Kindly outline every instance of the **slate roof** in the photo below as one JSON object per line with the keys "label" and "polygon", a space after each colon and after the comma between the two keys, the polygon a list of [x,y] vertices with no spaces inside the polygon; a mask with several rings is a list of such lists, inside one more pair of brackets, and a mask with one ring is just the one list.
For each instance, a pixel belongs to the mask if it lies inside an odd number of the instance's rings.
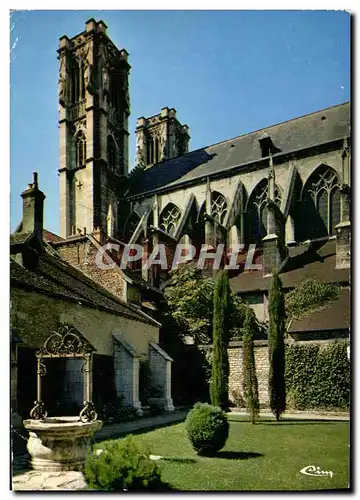
{"label": "slate roof", "polygon": [[303,318],[292,321],[288,329],[288,333],[305,332],[311,331],[313,332],[320,331],[349,329],[350,325],[350,291],[347,287],[341,290],[338,298],[327,305],[326,309],[319,310],[308,315]]}
{"label": "slate roof", "polygon": [[39,256],[39,260],[37,266],[33,269],[25,268],[13,259],[10,260],[10,280],[11,286],[15,286],[26,287],[37,291],[43,293],[82,303],[82,304],[101,309],[139,321],[152,324],[158,326],[157,322],[131,305],[124,303],[96,282],[89,278],[69,264],[57,257],[44,253]]}
{"label": "slate roof", "polygon": [[245,166],[256,161],[261,160],[262,154],[259,141],[265,134],[269,135],[275,147],[281,150],[278,154],[288,153],[341,139],[350,136],[350,103],[344,103],[253,132],[243,135],[191,152],[179,157],[157,164],[145,170],[141,175],[137,176],[130,188],[132,194],[138,194],[166,187],[176,186],[186,181],[192,181],[222,172],[233,167]]}
{"label": "slate roof", "polygon": [[[350,280],[350,273],[349,269],[335,269],[336,261],[336,240],[314,242],[310,245],[300,245],[296,249],[292,249],[290,256],[279,275],[282,281],[283,287],[289,289],[309,278],[313,278],[323,282],[328,282],[348,284]],[[230,285],[233,291],[238,294],[268,290],[271,283],[271,277],[263,277],[263,270],[245,271],[230,279]]]}

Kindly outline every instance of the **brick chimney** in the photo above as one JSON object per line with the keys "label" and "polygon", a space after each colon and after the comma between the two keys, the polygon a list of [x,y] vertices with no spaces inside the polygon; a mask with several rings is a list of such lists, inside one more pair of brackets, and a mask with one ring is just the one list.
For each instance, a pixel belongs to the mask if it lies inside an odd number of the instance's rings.
{"label": "brick chimney", "polygon": [[35,171],[33,174],[33,183],[30,183],[28,187],[21,195],[23,199],[23,209],[22,228],[22,232],[35,232],[39,241],[42,241],[43,231],[43,213],[45,194],[38,188],[38,175]]}

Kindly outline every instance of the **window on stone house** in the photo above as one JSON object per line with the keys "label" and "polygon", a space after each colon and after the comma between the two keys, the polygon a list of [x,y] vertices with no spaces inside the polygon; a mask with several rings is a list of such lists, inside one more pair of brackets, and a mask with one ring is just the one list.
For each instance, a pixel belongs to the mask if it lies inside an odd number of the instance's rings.
{"label": "window on stone house", "polygon": [[164,209],[161,214],[160,219],[160,228],[165,232],[171,236],[173,236],[175,232],[179,222],[181,215],[181,213],[178,207],[172,203],[169,203]]}
{"label": "window on stone house", "polygon": [[301,205],[305,215],[304,234],[302,239],[314,239],[335,234],[335,227],[340,221],[340,185],[338,176],[334,170],[326,165],[322,165],[310,176],[304,188]]}
{"label": "window on stone house", "polygon": [[[266,203],[268,196],[268,179],[263,179],[255,188],[251,194],[249,200],[247,207],[248,236],[250,244],[260,245],[262,239],[267,235],[267,210]],[[275,203],[280,206],[281,200],[281,194],[279,189],[276,185],[275,190]]]}
{"label": "window on stone house", "polygon": [[77,133],[76,138],[76,166],[79,167],[83,166],[85,164],[86,156],[86,139],[83,131],[81,130]]}
{"label": "window on stone house", "polygon": [[211,194],[211,213],[214,219],[219,223],[223,225],[228,209],[228,207],[226,199],[221,193],[214,191]]}

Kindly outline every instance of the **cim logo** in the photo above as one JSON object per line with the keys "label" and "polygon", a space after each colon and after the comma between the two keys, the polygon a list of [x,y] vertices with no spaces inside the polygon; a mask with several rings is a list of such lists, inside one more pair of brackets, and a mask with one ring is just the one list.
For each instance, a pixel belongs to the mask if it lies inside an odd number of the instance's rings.
{"label": "cim logo", "polygon": [[333,472],[331,471],[326,471],[322,470],[319,466],[309,465],[300,470],[301,473],[305,475],[316,477],[333,477]]}

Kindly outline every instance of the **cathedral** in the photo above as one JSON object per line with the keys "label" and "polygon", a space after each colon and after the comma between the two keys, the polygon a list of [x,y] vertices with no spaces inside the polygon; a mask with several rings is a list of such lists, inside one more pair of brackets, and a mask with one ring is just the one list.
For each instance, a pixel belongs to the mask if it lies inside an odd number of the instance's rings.
{"label": "cathedral", "polygon": [[[64,253],[77,244],[78,249],[86,235],[98,235],[97,240],[102,246],[107,241],[141,244],[147,256],[157,244],[164,243],[171,253],[177,243],[192,244],[198,249],[204,244],[215,246],[223,242],[226,254],[239,245],[246,250],[250,245],[256,245],[264,276],[281,267],[304,242],[333,240],[336,247],[336,270],[349,268],[350,259],[350,103],[345,103],[193,151],[189,151],[190,128],[180,123],[175,109],[164,106],[156,116],[138,118],[136,127],[137,147],[135,168],[130,169],[128,161],[128,121],[130,106],[128,78],[130,67],[127,50],[116,48],[107,35],[105,22],[91,19],[86,24],[86,30],[71,39],[66,36],[60,38],[59,56],[60,68],[59,88],[60,130],[60,245]],[[158,288],[166,281],[167,273],[155,266],[150,270],[142,269],[140,263],[130,270],[151,287]],[[78,254],[86,255],[86,248]],[[81,265],[81,255],[76,264]]]}
{"label": "cathedral", "polygon": [[[127,50],[116,47],[110,39],[104,22],[91,19],[85,23],[85,30],[71,38],[65,35],[59,41],[59,86],[58,90],[60,145],[60,236],[44,230],[42,236],[48,248],[80,273],[126,304],[134,320],[158,329],[155,312],[170,272],[159,265],[145,267],[140,259],[123,268],[120,264],[126,245],[140,245],[147,257],[162,243],[171,257],[178,244],[194,245],[197,258],[204,244],[215,251],[219,244],[223,245],[222,265],[227,265],[233,252],[239,250],[237,257],[238,270],[229,272],[231,289],[253,308],[260,321],[267,322],[267,296],[273,270],[279,273],[286,291],[310,277],[326,282],[338,283],[341,287],[340,298],[331,305],[327,314],[315,313],[288,326],[288,334],[295,341],[349,338],[351,219],[350,193],[351,162],[350,103],[341,104],[192,151],[189,147],[190,127],[179,122],[175,108],[164,107],[154,116],[138,118],[135,132],[137,140],[135,165],[129,165],[129,126],[130,104],[129,73],[131,68]],[[238,353],[235,348],[230,355],[230,389],[237,386]],[[260,378],[260,400],[266,402],[266,377]],[[256,249],[251,267],[244,265],[250,246]],[[102,259],[109,264],[105,270],[99,268],[97,257],[102,250]],[[157,349],[158,335],[149,336],[153,351]],[[162,350],[160,354],[167,367],[172,360]],[[163,391],[169,408],[172,404],[169,389]],[[138,406],[138,389],[130,398]],[[109,342],[106,354],[111,355],[111,346]],[[212,272],[210,263],[204,272]]]}

